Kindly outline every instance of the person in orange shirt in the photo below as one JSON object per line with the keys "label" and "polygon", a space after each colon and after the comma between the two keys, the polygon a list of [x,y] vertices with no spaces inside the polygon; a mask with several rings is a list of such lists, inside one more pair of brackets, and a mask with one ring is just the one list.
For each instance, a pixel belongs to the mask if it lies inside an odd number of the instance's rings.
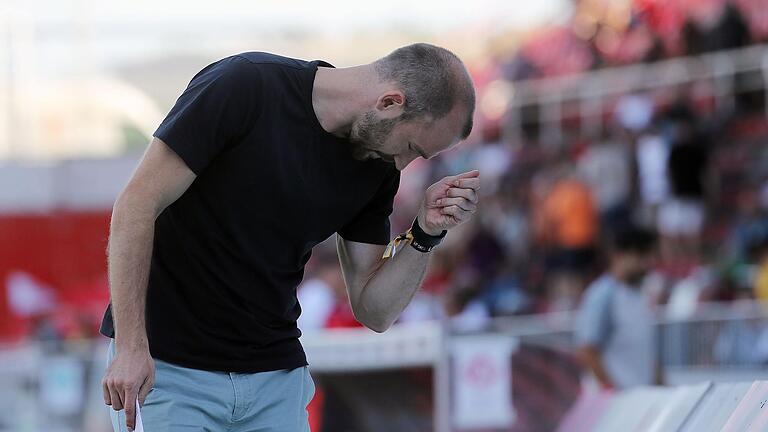
{"label": "person in orange shirt", "polygon": [[581,290],[594,262],[594,248],[598,232],[598,217],[591,191],[587,185],[575,176],[569,166],[561,165],[552,172],[553,176],[534,192],[538,197],[538,204],[534,208],[533,223],[537,239],[544,252],[547,277],[546,287],[549,299],[550,309],[567,310],[575,307]]}
{"label": "person in orange shirt", "polygon": [[753,248],[753,252],[755,259],[755,270],[753,281],[753,289],[755,298],[762,303],[764,307],[768,307],[768,238],[756,242],[756,244]]}

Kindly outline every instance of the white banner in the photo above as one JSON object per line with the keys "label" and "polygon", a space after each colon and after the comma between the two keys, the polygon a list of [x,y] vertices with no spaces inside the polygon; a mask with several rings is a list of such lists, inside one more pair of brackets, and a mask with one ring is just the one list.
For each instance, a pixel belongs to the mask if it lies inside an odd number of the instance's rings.
{"label": "white banner", "polygon": [[453,425],[459,429],[490,428],[506,428],[511,426],[516,416],[512,402],[511,355],[517,349],[518,340],[504,335],[473,335],[454,338],[451,345],[453,381],[454,385],[453,406]]}

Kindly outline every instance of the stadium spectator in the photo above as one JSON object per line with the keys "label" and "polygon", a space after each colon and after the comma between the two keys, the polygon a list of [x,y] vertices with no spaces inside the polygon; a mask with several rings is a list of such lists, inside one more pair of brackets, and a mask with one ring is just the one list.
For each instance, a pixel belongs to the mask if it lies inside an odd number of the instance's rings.
{"label": "stadium spectator", "polygon": [[721,50],[737,48],[749,44],[751,39],[748,26],[739,9],[720,0],[699,1],[700,6],[691,9],[688,20],[684,26],[683,31],[687,54],[694,55]]}
{"label": "stadium spectator", "polygon": [[755,241],[755,242],[752,252],[755,261],[753,277],[753,289],[755,298],[760,301],[765,305],[768,304],[768,237]]}
{"label": "stadium spectator", "polygon": [[666,113],[664,123],[668,141],[672,144],[668,160],[667,172],[670,186],[671,196],[660,208],[658,216],[658,229],[661,236],[661,250],[665,260],[671,263],[689,265],[698,262],[700,251],[700,238],[705,220],[705,210],[704,201],[706,193],[706,182],[709,148],[709,143],[704,133],[697,129],[695,113],[685,100],[681,99]]}
{"label": "stadium spectator", "polygon": [[544,179],[538,186],[537,201],[533,210],[533,221],[535,234],[545,253],[545,266],[547,271],[546,291],[549,298],[548,302],[552,310],[570,310],[575,307],[578,294],[583,288],[584,280],[594,261],[594,248],[598,227],[597,214],[590,188],[577,176],[570,162],[561,161],[546,173]]}
{"label": "stadium spectator", "polygon": [[655,226],[659,207],[669,197],[669,184],[667,173],[667,169],[669,154],[669,149],[666,142],[656,130],[651,129],[643,133],[638,137],[635,148],[635,157],[637,168],[637,180],[640,218],[645,226]]}
{"label": "stadium spectator", "polygon": [[662,384],[661,366],[657,358],[657,338],[654,332],[652,311],[647,298],[640,288],[642,282],[651,265],[655,237],[651,232],[635,227],[627,227],[615,233],[610,246],[610,262],[608,271],[588,287],[580,308],[575,333],[581,356],[588,370],[601,387],[622,389],[639,385]]}
{"label": "stadium spectator", "polygon": [[621,224],[629,218],[629,204],[632,182],[631,174],[632,170],[631,164],[632,160],[626,143],[613,137],[609,133],[605,133],[603,137],[587,149],[586,153],[579,160],[578,167],[582,177],[586,180],[594,196],[596,205],[599,212],[601,225],[608,230]]}

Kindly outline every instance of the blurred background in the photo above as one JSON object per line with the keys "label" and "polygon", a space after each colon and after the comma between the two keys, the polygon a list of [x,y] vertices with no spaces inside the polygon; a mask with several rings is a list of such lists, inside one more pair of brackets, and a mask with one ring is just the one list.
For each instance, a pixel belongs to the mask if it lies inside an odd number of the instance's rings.
{"label": "blurred background", "polygon": [[349,308],[332,240],[317,246],[297,293],[304,311],[299,323],[318,391],[310,408],[313,431],[551,431],[562,425],[580,402],[597,411],[599,402],[584,402],[585,376],[591,375],[574,332],[587,288],[612,268],[608,244],[629,224],[656,234],[648,271],[637,286],[651,309],[654,347],[665,375],[656,384],[672,385],[702,382],[748,382],[768,377],[768,319],[760,302],[768,299],[768,6],[764,0],[570,0],[442,2],[437,0],[373,2],[331,0],[183,2],[179,1],[3,0],[0,4],[0,431],[111,431],[99,387],[106,360],[106,340],[96,331],[109,297],[105,255],[112,204],[150,141],[152,133],[196,72],[217,59],[243,51],[265,51],[308,60],[323,59],[339,67],[367,63],[411,42],[429,42],[451,49],[465,61],[476,84],[478,100],[474,131],[466,142],[428,162],[416,159],[404,172],[391,219],[393,235],[409,227],[426,187],[441,177],[477,168],[482,178],[480,206],[473,220],[452,231],[433,253],[425,283],[394,328],[381,335],[360,328]]}

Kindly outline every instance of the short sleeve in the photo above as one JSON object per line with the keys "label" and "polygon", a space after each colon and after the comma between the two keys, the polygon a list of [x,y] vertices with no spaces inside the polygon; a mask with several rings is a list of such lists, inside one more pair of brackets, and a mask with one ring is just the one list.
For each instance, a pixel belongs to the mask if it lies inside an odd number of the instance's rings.
{"label": "short sleeve", "polygon": [[153,135],[163,141],[181,157],[190,169],[198,175],[221,153],[232,147],[252,128],[259,113],[261,90],[261,80],[257,66],[246,59],[236,56],[230,56],[207,66],[195,75]]}
{"label": "short sleeve", "polygon": [[606,343],[610,334],[610,321],[611,295],[610,286],[603,284],[588,289],[581,304],[577,319],[575,330],[576,341],[578,345],[591,345],[601,347]]}
{"label": "short sleeve", "polygon": [[341,237],[347,240],[363,243],[386,245],[390,240],[390,224],[389,217],[393,210],[394,198],[399,187],[400,171],[392,168],[372,199],[354,219],[343,226],[338,232]]}

